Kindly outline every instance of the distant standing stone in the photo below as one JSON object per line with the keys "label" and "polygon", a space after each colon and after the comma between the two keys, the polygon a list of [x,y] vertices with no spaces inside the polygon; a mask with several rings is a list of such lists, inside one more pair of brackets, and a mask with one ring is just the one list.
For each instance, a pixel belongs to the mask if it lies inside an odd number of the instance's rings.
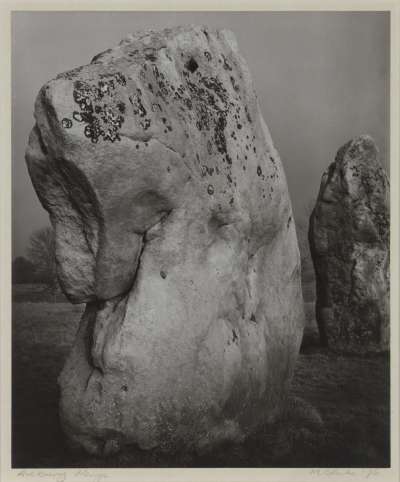
{"label": "distant standing stone", "polygon": [[377,147],[371,137],[364,135],[349,142],[339,149],[336,158],[322,178],[320,190],[315,207],[310,217],[309,237],[310,247],[316,273],[317,298],[316,303],[316,315],[322,343],[356,349],[389,349],[389,180],[379,160]]}

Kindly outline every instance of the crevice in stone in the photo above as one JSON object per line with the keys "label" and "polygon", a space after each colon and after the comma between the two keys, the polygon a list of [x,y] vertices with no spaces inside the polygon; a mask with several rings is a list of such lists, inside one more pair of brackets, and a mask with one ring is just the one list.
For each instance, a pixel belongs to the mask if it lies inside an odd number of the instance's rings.
{"label": "crevice in stone", "polygon": [[92,355],[93,336],[93,332],[94,326],[96,322],[97,306],[98,302],[95,301],[87,303],[85,311],[83,317],[87,316],[88,318],[86,322],[85,332],[83,336],[83,342],[85,349],[86,359],[92,370],[86,382],[86,389],[94,369],[96,369]]}
{"label": "crevice in stone", "polygon": [[149,142],[152,138],[153,137],[149,134],[139,134],[136,136],[129,134],[125,134],[119,133],[120,137],[124,137],[132,141],[136,142],[140,142],[144,143],[145,142]]}
{"label": "crevice in stone", "polygon": [[124,137],[134,142],[148,143],[148,142],[152,141],[156,141],[163,145],[164,147],[173,152],[182,158],[183,158],[183,155],[171,146],[165,143],[158,138],[154,137],[150,135],[140,135],[136,136],[125,134],[120,134],[121,137]]}
{"label": "crevice in stone", "polygon": [[[141,265],[141,259],[145,248],[146,242],[146,233],[144,233],[141,240],[141,247],[137,256],[136,261],[136,266],[135,274],[133,275],[131,283],[129,287],[122,296],[127,296],[134,288],[138,275]],[[125,316],[126,310],[126,305],[125,308],[124,314],[122,318],[126,317]]]}
{"label": "crevice in stone", "polygon": [[132,141],[133,142],[146,142],[148,143],[152,141],[157,142],[163,146],[165,148],[180,157],[180,158],[183,162],[191,174],[195,175],[199,174],[196,172],[191,164],[185,160],[185,156],[170,145],[167,144],[161,140],[159,138],[150,136],[145,140],[144,141],[142,137],[137,137],[125,134],[120,134],[121,136],[126,138]]}

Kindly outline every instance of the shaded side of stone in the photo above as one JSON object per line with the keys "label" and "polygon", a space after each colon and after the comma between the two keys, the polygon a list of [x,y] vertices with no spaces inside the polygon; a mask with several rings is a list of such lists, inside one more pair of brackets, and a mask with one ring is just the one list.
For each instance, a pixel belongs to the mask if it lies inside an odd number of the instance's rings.
{"label": "shaded side of stone", "polygon": [[316,316],[322,343],[357,351],[387,349],[389,345],[389,183],[385,172],[378,158],[378,151],[374,142],[369,136],[360,136],[340,148],[334,161],[323,175],[320,189],[315,207],[310,218],[309,235],[310,247],[316,274]]}

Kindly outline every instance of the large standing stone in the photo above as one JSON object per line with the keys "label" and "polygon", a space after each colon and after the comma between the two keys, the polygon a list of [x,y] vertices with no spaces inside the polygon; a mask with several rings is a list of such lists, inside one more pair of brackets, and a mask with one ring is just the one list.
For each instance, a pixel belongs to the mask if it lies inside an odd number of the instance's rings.
{"label": "large standing stone", "polygon": [[387,349],[389,345],[389,183],[385,172],[380,163],[376,146],[372,138],[368,136],[361,136],[344,145],[338,152],[335,160],[323,176],[317,202],[310,218],[309,241],[316,274],[317,297],[316,302],[316,317],[323,343],[359,350],[372,349]]}
{"label": "large standing stone", "polygon": [[91,64],[57,76],[40,90],[35,107],[36,124],[30,137],[26,158],[33,183],[44,207],[48,210],[56,232],[56,254],[61,286],[71,301],[88,303],[74,346],[59,379],[61,390],[61,421],[71,441],[93,453],[108,453],[132,442],[145,449],[156,447],[166,450],[206,447],[224,440],[240,440],[262,423],[275,420],[284,403],[302,337],[303,316],[298,245],[284,172],[259,109],[247,66],[238,52],[233,34],[227,31],[212,31],[203,27],[188,27],[138,33],[122,41],[119,46],[96,56]]}

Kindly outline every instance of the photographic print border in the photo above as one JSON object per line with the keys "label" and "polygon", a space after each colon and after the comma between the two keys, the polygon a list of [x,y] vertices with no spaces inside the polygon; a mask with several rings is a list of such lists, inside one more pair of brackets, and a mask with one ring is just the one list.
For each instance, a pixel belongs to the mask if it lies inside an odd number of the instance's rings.
{"label": "photographic print border", "polygon": [[[334,482],[346,479],[357,481],[362,480],[399,480],[399,348],[400,342],[398,321],[399,317],[399,156],[399,31],[400,1],[286,1],[222,1],[217,8],[215,1],[190,2],[179,0],[166,2],[154,1],[150,5],[145,1],[119,2],[93,1],[69,2],[59,0],[51,2],[29,1],[0,2],[2,46],[0,77],[2,94],[0,138],[2,157],[1,161],[0,238],[1,281],[0,298],[1,328],[0,334],[1,344],[1,417],[0,421],[1,431],[1,481],[35,481],[40,480],[60,482],[143,481],[196,481],[201,480],[224,481],[303,481],[326,480]],[[391,225],[391,389],[391,468],[385,469],[234,469],[21,469],[11,469],[11,134],[11,13],[16,10],[27,11],[100,11],[161,11],[210,11],[214,10],[239,11],[383,11],[390,11],[391,17],[390,135]]]}

